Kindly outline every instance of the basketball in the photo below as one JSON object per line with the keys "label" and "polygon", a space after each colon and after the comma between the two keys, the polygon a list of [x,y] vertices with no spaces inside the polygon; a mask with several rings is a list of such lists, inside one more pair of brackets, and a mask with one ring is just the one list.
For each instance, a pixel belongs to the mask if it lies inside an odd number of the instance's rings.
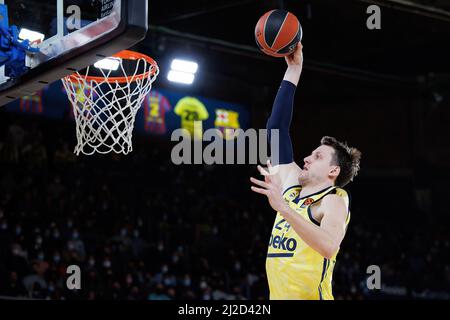
{"label": "basketball", "polygon": [[285,10],[276,9],[268,12],[263,15],[256,24],[255,33],[255,39],[258,46],[265,54],[275,57],[283,57],[288,55],[295,51],[296,45],[302,38],[302,29],[298,19],[295,15]]}

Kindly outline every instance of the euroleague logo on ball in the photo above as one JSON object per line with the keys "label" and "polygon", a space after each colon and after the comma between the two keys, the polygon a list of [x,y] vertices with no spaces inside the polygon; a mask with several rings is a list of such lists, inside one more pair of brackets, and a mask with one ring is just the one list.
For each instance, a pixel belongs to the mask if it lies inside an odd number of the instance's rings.
{"label": "euroleague logo on ball", "polygon": [[298,44],[294,44],[290,46],[289,49],[290,52],[294,51],[297,45]]}
{"label": "euroleague logo on ball", "polygon": [[275,9],[277,10],[272,10],[264,14],[258,21],[255,28],[255,39],[258,46],[261,51],[268,55],[276,57],[283,57],[291,54],[296,49],[297,45],[302,39],[302,28],[296,16],[289,12],[281,9]]}

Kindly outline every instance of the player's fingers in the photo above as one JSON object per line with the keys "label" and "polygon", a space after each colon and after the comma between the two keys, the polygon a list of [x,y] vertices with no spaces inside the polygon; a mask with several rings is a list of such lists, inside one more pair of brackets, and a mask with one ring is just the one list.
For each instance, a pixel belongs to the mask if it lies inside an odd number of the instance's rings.
{"label": "player's fingers", "polygon": [[256,179],[252,177],[250,179],[252,183],[253,183],[264,188],[268,189],[270,187],[269,184],[263,181]]}
{"label": "player's fingers", "polygon": [[259,165],[258,164],[257,168],[261,175],[265,176],[269,176],[270,174],[270,173]]}
{"label": "player's fingers", "polygon": [[267,195],[268,195],[268,191],[264,189],[255,187],[252,186],[251,189],[253,191],[260,194]]}
{"label": "player's fingers", "polygon": [[270,159],[269,161],[268,159],[267,164],[268,170],[270,174],[270,175],[275,177],[278,173],[279,168],[278,164],[277,166],[273,166]]}

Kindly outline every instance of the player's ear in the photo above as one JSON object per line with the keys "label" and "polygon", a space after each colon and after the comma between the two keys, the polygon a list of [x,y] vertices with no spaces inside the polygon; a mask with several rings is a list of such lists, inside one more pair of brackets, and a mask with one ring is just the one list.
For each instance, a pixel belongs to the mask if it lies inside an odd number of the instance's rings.
{"label": "player's ear", "polygon": [[329,172],[329,176],[333,178],[336,178],[340,173],[340,167],[338,166],[332,166],[332,167]]}

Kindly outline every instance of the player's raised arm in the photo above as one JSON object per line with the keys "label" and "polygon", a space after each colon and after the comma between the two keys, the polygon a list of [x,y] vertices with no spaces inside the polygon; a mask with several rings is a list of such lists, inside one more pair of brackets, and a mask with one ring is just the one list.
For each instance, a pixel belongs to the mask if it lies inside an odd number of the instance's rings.
{"label": "player's raised arm", "polygon": [[[293,111],[293,105],[296,88],[298,84],[302,70],[303,62],[302,44],[298,43],[296,51],[285,58],[286,62],[288,66],[274,102],[271,115],[268,120],[267,124],[267,128],[269,132],[269,144],[270,142],[270,131],[274,129],[279,129],[279,148],[278,163],[274,161],[275,169],[277,169],[280,176],[283,189],[298,184],[297,178],[300,170],[299,166],[294,162],[292,142],[290,136],[290,128]],[[272,150],[276,149],[272,145]]]}
{"label": "player's raised arm", "polygon": [[287,81],[297,86],[299,81],[302,70],[303,64],[303,54],[302,50],[303,48],[301,43],[299,42],[297,46],[297,48],[292,54],[285,57],[286,62],[288,66],[287,70],[283,79],[283,81]]}

